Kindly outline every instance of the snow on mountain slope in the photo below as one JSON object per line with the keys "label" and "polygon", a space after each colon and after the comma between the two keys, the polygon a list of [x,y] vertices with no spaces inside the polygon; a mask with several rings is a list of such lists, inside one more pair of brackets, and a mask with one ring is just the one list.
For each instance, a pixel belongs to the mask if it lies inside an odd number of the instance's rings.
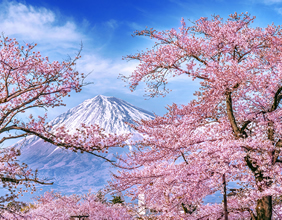
{"label": "snow on mountain slope", "polygon": [[[154,118],[154,115],[150,112],[140,108],[136,107],[129,103],[123,100],[114,97],[110,97],[99,95],[91,99],[86,100],[82,103],[75,107],[60,115],[54,119],[49,123],[53,129],[62,126],[68,128],[70,133],[75,132],[75,129],[80,127],[83,122],[86,125],[97,124],[104,129],[106,133],[114,133],[119,134],[130,133],[136,133],[128,124],[123,123],[126,122],[133,124],[136,123],[133,121],[139,121],[142,119],[146,120]],[[25,141],[24,146],[29,145],[40,139],[34,136],[29,136]],[[23,141],[20,141],[13,146],[23,146]]]}
{"label": "snow on mountain slope", "polygon": [[70,132],[74,132],[75,128],[79,127],[80,123],[84,123],[87,125],[93,124],[97,124],[101,127],[105,129],[106,133],[115,133],[120,134],[132,132],[134,131],[127,125],[124,122],[134,123],[134,121],[139,121],[142,119],[151,119],[154,117],[153,114],[145,110],[136,107],[127,102],[117,98],[113,97],[109,97],[98,95],[92,99],[88,99],[76,107],[71,109],[65,113],[59,116],[49,123],[55,128],[58,126],[64,125],[68,128],[70,128]]}
{"label": "snow on mountain slope", "polygon": [[[48,178],[55,182],[53,186],[49,187],[45,186],[43,190],[49,190],[52,188],[67,193],[85,193],[91,188],[95,190],[101,188],[110,178],[109,164],[98,158],[86,153],[76,153],[63,149],[59,148],[40,139],[34,136],[30,136],[14,145],[21,148],[22,155],[20,157],[20,161],[27,163],[33,169],[38,169],[39,176]],[[123,122],[133,123],[142,119],[150,119],[155,118],[153,114],[145,110],[136,107],[127,102],[117,98],[99,95],[88,100],[60,115],[50,122],[51,129],[64,125],[70,132],[74,132],[76,128],[79,128],[81,123],[88,125],[93,124],[97,124],[102,128],[104,128],[106,133],[115,133],[120,134],[134,132],[138,139],[138,134],[128,125]],[[123,153],[127,149],[120,149],[116,148],[110,151],[109,158],[113,157],[113,153]]]}

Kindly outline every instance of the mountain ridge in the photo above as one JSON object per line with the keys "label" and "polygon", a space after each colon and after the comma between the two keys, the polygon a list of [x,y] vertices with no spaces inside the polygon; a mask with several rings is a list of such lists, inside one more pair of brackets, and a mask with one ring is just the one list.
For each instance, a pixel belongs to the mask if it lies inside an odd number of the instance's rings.
{"label": "mountain ridge", "polygon": [[[139,121],[142,119],[151,119],[155,116],[150,112],[141,108],[135,106],[121,99],[111,96],[96,95],[94,98],[85,100],[80,104],[59,115],[47,124],[51,127],[51,131],[57,128],[57,127],[64,126],[68,129],[70,133],[74,133],[78,127],[79,128],[82,123],[86,125],[97,124],[106,131],[104,133],[116,134],[120,134],[131,133],[137,135],[136,131],[129,126],[126,122],[130,124],[135,124],[135,121]],[[31,135],[22,140],[19,141],[12,146],[15,147],[21,147],[26,146],[37,140],[41,138]],[[105,102],[107,106],[105,108],[101,107]],[[96,111],[92,112],[93,106]],[[111,105],[113,108],[109,109]]]}
{"label": "mountain ridge", "polygon": [[[87,193],[90,188],[97,190],[103,187],[110,178],[110,172],[114,172],[114,169],[110,169],[111,165],[101,159],[86,153],[77,153],[57,147],[34,136],[31,136],[17,143],[13,146],[21,149],[21,155],[19,160],[28,164],[33,170],[38,169],[40,178],[46,177],[51,178],[54,182],[54,186],[40,186],[44,191],[52,189],[58,191],[62,191],[66,193]],[[123,100],[113,97],[98,95],[91,99],[86,100],[77,106],[60,115],[48,123],[51,127],[51,131],[59,126],[65,126],[70,132],[74,132],[76,128],[79,128],[82,122],[86,125],[97,124],[104,129],[106,133],[113,133],[120,134],[132,132],[135,139],[141,136],[124,122],[133,123],[142,119],[146,120],[154,118],[154,115],[148,111],[137,107]],[[128,148],[114,148],[109,151],[107,158],[112,159],[115,153],[123,153],[128,152]]]}

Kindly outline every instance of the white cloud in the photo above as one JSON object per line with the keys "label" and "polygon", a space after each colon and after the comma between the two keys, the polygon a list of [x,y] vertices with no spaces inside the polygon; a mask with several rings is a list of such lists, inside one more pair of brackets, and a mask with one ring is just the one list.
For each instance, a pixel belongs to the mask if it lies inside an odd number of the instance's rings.
{"label": "white cloud", "polygon": [[132,62],[127,62],[120,59],[115,60],[113,59],[106,59],[101,57],[96,54],[87,54],[82,56],[82,57],[77,63],[77,69],[82,72],[86,74],[91,73],[87,78],[87,82],[94,82],[93,86],[85,87],[91,94],[91,90],[95,94],[98,90],[100,94],[104,93],[108,91],[117,91],[125,93],[130,93],[130,89],[123,87],[126,83],[119,79],[118,80],[119,74],[129,76],[133,72],[137,65],[137,62],[131,61]]}
{"label": "white cloud", "polygon": [[120,73],[124,75],[129,75],[135,68],[137,64],[135,61],[128,62],[120,60],[106,59],[101,57],[96,54],[85,54],[87,55],[83,55],[81,59],[79,60],[77,64],[77,68],[78,68],[85,73],[93,72],[92,73],[89,78],[95,79],[106,78],[104,77],[111,78],[117,78],[119,74]]}
{"label": "white cloud", "polygon": [[[120,80],[117,82],[118,73],[127,74],[135,68],[134,62],[127,63],[121,60],[113,60],[108,58],[104,58],[98,55],[93,49],[96,42],[81,31],[75,22],[66,20],[63,24],[60,19],[62,16],[57,15],[52,11],[43,7],[34,7],[30,5],[26,5],[21,3],[4,1],[4,2],[0,4],[0,33],[4,32],[5,36],[17,39],[21,44],[23,40],[27,43],[36,43],[39,45],[36,49],[41,51],[44,56],[48,55],[52,59],[64,59],[67,55],[74,56],[74,53],[78,51],[80,47],[80,42],[82,41],[84,45],[82,52],[82,58],[78,61],[77,70],[86,73],[92,72],[88,79],[88,80],[97,82],[96,87],[100,84],[99,81],[110,81],[111,87],[115,86],[115,83],[119,84]],[[114,18],[104,23],[109,29],[114,29],[118,27],[118,22]],[[81,25],[89,26],[89,22],[84,19]]]}
{"label": "white cloud", "polygon": [[[84,98],[90,98],[95,95],[117,90],[127,93],[130,92],[128,88],[124,88],[125,83],[118,78],[119,73],[127,75],[134,70],[135,66],[134,62],[129,63],[121,60],[121,56],[119,59],[105,58],[98,54],[99,48],[95,47],[99,42],[95,42],[95,36],[88,35],[84,31],[83,27],[91,28],[88,20],[83,20],[80,25],[67,18],[44,7],[34,7],[30,5],[14,2],[5,1],[0,4],[0,33],[4,31],[4,35],[18,40],[21,45],[23,42],[30,43],[36,43],[39,45],[34,49],[40,51],[43,56],[49,56],[51,60],[57,60],[61,61],[69,55],[73,57],[80,48],[80,43],[83,42],[82,58],[77,61],[77,70],[86,74],[92,72],[86,80],[95,84],[85,87],[78,96],[73,96],[75,100],[66,100],[68,107],[72,107],[82,102]],[[118,22],[112,19],[102,23],[110,30],[117,28]],[[58,109],[50,109],[48,114],[52,116],[57,115],[62,111]]]}
{"label": "white cloud", "polygon": [[71,21],[67,21],[62,24],[59,23],[56,14],[50,10],[43,7],[37,8],[29,5],[25,5],[20,3],[4,1],[0,6],[0,32],[3,32],[5,36],[16,38],[19,42],[24,41],[27,43],[38,43],[40,50],[45,50],[49,51],[55,49],[57,54],[61,48],[61,52],[72,51],[68,49],[74,48],[79,49],[79,44],[82,40],[86,40],[88,38],[85,35],[77,30],[77,25]]}

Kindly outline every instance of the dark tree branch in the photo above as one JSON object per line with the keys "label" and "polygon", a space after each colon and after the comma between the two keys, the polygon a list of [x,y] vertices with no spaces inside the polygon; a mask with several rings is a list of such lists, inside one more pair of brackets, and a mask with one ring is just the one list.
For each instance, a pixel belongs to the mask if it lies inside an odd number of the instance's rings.
{"label": "dark tree branch", "polygon": [[0,140],[0,144],[9,139],[14,139],[27,136],[29,134],[25,133],[24,134],[12,136],[4,137]]}
{"label": "dark tree branch", "polygon": [[244,131],[251,122],[252,121],[245,121],[242,125],[242,126],[240,130],[241,133],[245,132]]}
{"label": "dark tree branch", "polygon": [[278,159],[281,151],[282,145],[282,140],[280,139],[279,139],[275,146],[275,150],[273,151],[272,164],[274,165],[275,163],[281,161],[279,160]]}
{"label": "dark tree branch", "polygon": [[244,158],[246,162],[248,167],[250,168],[253,173],[257,173],[256,172],[258,168],[254,166],[253,165],[253,164],[248,154],[247,156],[244,157],[246,158]]}
{"label": "dark tree branch", "polygon": [[37,183],[44,185],[53,185],[53,182],[49,183],[44,182],[39,180],[35,178],[36,179],[25,178],[19,179],[8,177],[2,177],[1,180],[3,182],[10,182],[18,184],[21,182],[25,181],[25,182],[29,181]]}
{"label": "dark tree branch", "polygon": [[282,98],[282,95],[280,95],[281,90],[282,92],[282,87],[280,87],[276,92],[274,98],[273,104],[270,111],[272,111],[276,110]]}
{"label": "dark tree branch", "polygon": [[228,212],[227,201],[226,186],[226,177],[225,172],[222,177],[224,193],[223,198],[224,196],[224,219],[227,220],[228,220]]}
{"label": "dark tree branch", "polygon": [[229,91],[227,91],[226,94],[226,100],[227,112],[228,118],[230,122],[234,133],[237,138],[242,137],[241,132],[237,124],[233,111],[232,101],[231,94],[233,94]]}
{"label": "dark tree branch", "polygon": [[[81,147],[76,146],[65,143],[59,142],[61,143],[58,143],[51,139],[46,137],[42,134],[36,132],[26,128],[20,127],[17,126],[17,125],[14,125],[7,127],[0,130],[0,133],[5,131],[16,130],[20,130],[25,132],[28,134],[32,134],[38,137],[47,142],[60,147],[60,146],[66,148],[66,149],[71,148],[75,149],[75,150],[88,153],[101,158],[114,165],[115,165],[115,161],[109,159],[101,155],[99,155],[95,153],[92,152],[95,150],[100,150],[102,149],[98,146],[94,146],[92,147],[96,147],[93,151],[89,151]],[[53,134],[48,133],[51,135]]]}
{"label": "dark tree branch", "polygon": [[188,164],[188,161],[187,161],[183,152],[181,152],[181,154],[186,164]]}

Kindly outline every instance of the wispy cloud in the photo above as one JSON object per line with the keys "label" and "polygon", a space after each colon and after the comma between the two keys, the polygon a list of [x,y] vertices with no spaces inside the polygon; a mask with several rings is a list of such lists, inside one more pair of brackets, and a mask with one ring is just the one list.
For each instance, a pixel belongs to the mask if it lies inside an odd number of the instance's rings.
{"label": "wispy cloud", "polygon": [[282,3],[282,0],[251,0],[252,3],[262,3],[266,5],[273,5]]}
{"label": "wispy cloud", "polygon": [[51,51],[53,47],[57,53],[60,49],[65,52],[70,49],[79,48],[79,44],[81,40],[86,39],[85,35],[77,30],[77,25],[71,21],[67,21],[63,23],[59,23],[55,13],[43,7],[38,8],[32,6],[14,2],[9,2],[5,1],[0,4],[0,32],[3,32],[5,36],[16,37],[18,40],[23,41],[30,43],[34,42],[39,44],[39,48],[45,50]]}
{"label": "wispy cloud", "polygon": [[[80,42],[83,41],[84,46],[82,53],[82,57],[78,62],[77,69],[82,72],[87,73],[92,72],[88,79],[98,81],[106,78],[109,80],[113,80],[117,79],[119,73],[127,74],[134,69],[135,65],[132,63],[126,63],[121,60],[116,60],[99,56],[97,51],[93,50],[95,42],[91,42],[90,38],[80,30],[75,22],[66,20],[64,23],[59,22],[59,19],[53,11],[43,7],[34,7],[20,3],[4,1],[0,6],[0,32],[2,31],[7,36],[12,37],[16,37],[19,41],[23,40],[29,43],[38,43],[40,50],[47,51],[53,56],[57,57],[62,54],[66,55],[78,50]],[[116,20],[112,19],[104,23],[110,29],[114,29],[118,27],[118,23]],[[82,25],[89,25],[88,21],[84,20]],[[114,84],[112,81],[112,87]]]}
{"label": "wispy cloud", "polygon": [[135,22],[127,22],[127,25],[132,29],[135,31],[136,30],[141,30],[145,28],[146,27]]}
{"label": "wispy cloud", "polygon": [[119,26],[117,21],[113,19],[111,19],[105,23],[106,25],[112,29],[115,29]]}
{"label": "wispy cloud", "polygon": [[282,15],[282,8],[281,7],[279,8],[275,8],[275,10],[278,14]]}
{"label": "wispy cloud", "polygon": [[112,59],[106,59],[101,57],[96,54],[86,54],[79,60],[77,64],[77,68],[82,72],[91,74],[87,77],[87,81],[95,83],[93,89],[92,87],[94,93],[98,91],[101,93],[107,92],[107,90],[120,90],[118,91],[124,90],[125,94],[130,92],[128,88],[124,88],[125,83],[120,79],[118,79],[120,73],[121,74],[127,76],[135,70],[137,63],[135,62],[126,62],[119,59],[116,60]]}
{"label": "wispy cloud", "polygon": [[264,3],[268,5],[277,4],[282,3],[282,0],[263,0],[263,4]]}
{"label": "wispy cloud", "polygon": [[186,5],[185,2],[178,0],[168,0],[171,2],[180,6],[181,7],[186,7],[187,3]]}
{"label": "wispy cloud", "polygon": [[[118,78],[119,73],[127,75],[134,70],[136,64],[132,62],[128,63],[121,60],[121,56],[119,59],[99,56],[99,48],[95,47],[99,42],[95,42],[95,36],[91,35],[87,35],[82,26],[90,28],[88,20],[83,20],[81,25],[74,21],[56,13],[49,9],[42,7],[35,7],[21,3],[4,1],[0,6],[0,33],[3,32],[5,36],[17,39],[20,43],[38,43],[37,49],[45,56],[49,56],[51,60],[63,60],[67,55],[74,56],[80,47],[81,40],[84,46],[82,52],[82,58],[78,60],[76,69],[81,72],[87,73],[92,72],[86,80],[95,84],[85,87],[81,94],[79,94],[80,98],[73,100],[65,99],[68,107],[72,107],[80,103],[85,99],[93,97],[95,95],[117,90],[129,93],[129,89],[124,87],[124,82]],[[111,31],[119,26],[118,21],[112,19],[103,23],[108,30]],[[50,109],[48,115],[55,116],[62,111]]]}

